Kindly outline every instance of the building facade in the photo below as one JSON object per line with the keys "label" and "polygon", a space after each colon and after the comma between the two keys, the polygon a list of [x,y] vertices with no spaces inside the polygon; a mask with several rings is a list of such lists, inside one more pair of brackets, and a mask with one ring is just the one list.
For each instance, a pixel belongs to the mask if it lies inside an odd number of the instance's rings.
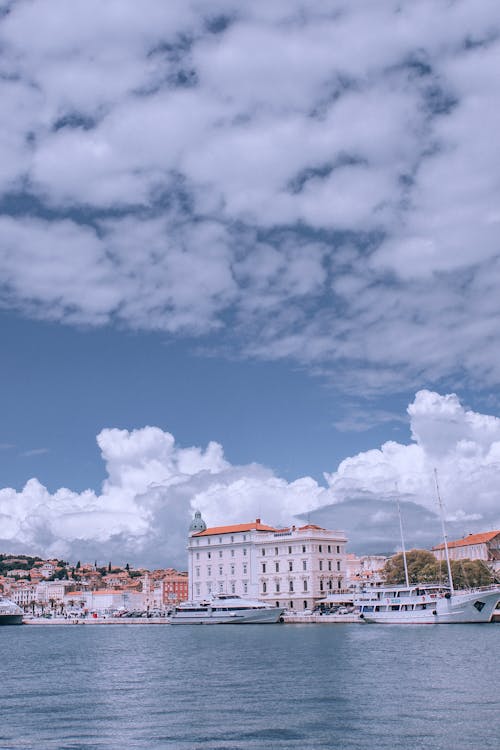
{"label": "building facade", "polygon": [[[500,530],[491,531],[475,534],[471,534],[459,540],[448,542],[448,548],[450,559],[457,560],[462,560],[466,559],[475,560],[481,560],[486,563],[489,567],[496,571],[500,571]],[[436,545],[432,550],[437,559],[442,561],[446,559],[445,554],[444,544]]]}
{"label": "building facade", "polygon": [[308,609],[330,592],[342,592],[346,576],[346,548],[347,540],[343,532],[327,530],[313,524],[308,524],[300,527],[276,528],[261,523],[260,518],[252,523],[206,528],[198,511],[190,530],[188,552],[189,598],[195,601],[220,593],[233,594],[244,597],[258,599],[291,609]]}

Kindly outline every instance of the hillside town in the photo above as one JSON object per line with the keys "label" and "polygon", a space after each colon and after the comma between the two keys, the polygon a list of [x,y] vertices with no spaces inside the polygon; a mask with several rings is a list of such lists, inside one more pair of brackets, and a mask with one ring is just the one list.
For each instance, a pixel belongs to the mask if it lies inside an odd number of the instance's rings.
{"label": "hillside town", "polygon": [[[397,559],[381,555],[356,555],[347,551],[348,540],[343,532],[327,530],[313,524],[276,529],[257,520],[253,522],[208,528],[197,511],[188,534],[188,572],[170,568],[152,570],[107,564],[39,558],[23,554],[0,554],[0,593],[19,606],[31,617],[152,617],[165,615],[181,602],[199,600],[213,595],[224,594],[255,598],[292,611],[311,610],[326,598],[363,588],[381,586],[393,571],[391,560]],[[500,574],[500,530],[467,536],[449,543],[449,554],[455,566],[471,561],[482,566],[481,571],[495,578]],[[443,557],[443,545],[438,545],[431,551],[417,551],[440,564]]]}

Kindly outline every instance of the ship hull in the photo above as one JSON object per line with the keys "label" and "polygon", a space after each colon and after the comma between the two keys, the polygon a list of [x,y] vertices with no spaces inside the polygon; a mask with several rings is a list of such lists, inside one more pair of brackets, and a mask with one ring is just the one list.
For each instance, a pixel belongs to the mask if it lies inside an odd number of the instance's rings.
{"label": "ship hull", "polygon": [[21,625],[23,618],[22,614],[0,614],[0,626],[15,625]]}
{"label": "ship hull", "polygon": [[268,609],[254,609],[242,610],[238,612],[220,612],[216,611],[210,612],[177,613],[170,618],[171,625],[216,625],[229,624],[233,625],[242,624],[273,624],[279,622],[282,614],[283,610],[278,608],[272,608]]}

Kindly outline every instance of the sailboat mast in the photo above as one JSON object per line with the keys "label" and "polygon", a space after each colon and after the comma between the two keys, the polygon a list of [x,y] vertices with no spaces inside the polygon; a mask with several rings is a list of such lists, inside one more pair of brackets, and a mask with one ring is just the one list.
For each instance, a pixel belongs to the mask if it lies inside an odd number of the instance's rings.
{"label": "sailboat mast", "polygon": [[454,590],[452,574],[449,554],[447,537],[444,518],[444,513],[442,501],[439,488],[437,472],[437,468],[434,468],[434,472],[436,488],[437,499],[440,512],[442,531],[444,544],[445,554],[447,564],[449,584],[451,593],[453,594]]}
{"label": "sailboat mast", "polygon": [[401,512],[400,505],[398,487],[396,483],[396,498],[399,520],[400,532],[402,548],[404,567],[406,586],[409,587],[409,579],[407,561],[403,529]]}

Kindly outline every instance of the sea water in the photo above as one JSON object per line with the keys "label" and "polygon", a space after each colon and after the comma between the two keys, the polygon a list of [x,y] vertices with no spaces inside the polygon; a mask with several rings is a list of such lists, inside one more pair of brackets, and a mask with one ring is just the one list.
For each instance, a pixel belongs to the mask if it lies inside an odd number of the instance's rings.
{"label": "sea water", "polygon": [[109,748],[119,750],[169,748],[215,750],[321,748],[382,750],[498,750],[500,746],[500,625],[387,626],[360,624],[328,625],[289,625],[206,626],[126,625],[0,627],[0,747],[69,750]]}

